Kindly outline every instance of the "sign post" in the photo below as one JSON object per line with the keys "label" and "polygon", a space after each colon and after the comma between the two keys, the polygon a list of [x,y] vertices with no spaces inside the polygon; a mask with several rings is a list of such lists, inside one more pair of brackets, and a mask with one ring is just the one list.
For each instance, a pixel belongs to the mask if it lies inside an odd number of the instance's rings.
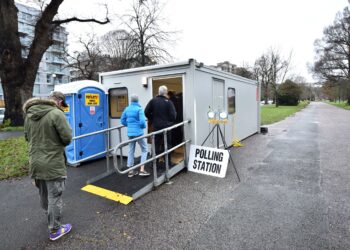
{"label": "sign post", "polygon": [[227,166],[228,165],[229,153],[225,150],[213,148],[194,145],[191,145],[189,161],[188,170],[194,172],[212,176],[223,178],[226,176]]}
{"label": "sign post", "polygon": [[[220,122],[215,122],[215,125],[208,135],[204,141],[201,146],[202,147],[208,139],[212,133],[215,133],[215,129],[216,129],[217,141],[217,151],[219,148],[219,141],[221,137],[221,139],[224,145],[225,149],[220,151],[226,151],[227,155],[228,153],[229,161],[231,161],[231,162],[236,174],[239,181],[240,181],[240,178],[238,173],[231,155],[227,145],[221,129],[219,123]],[[193,157],[192,146],[191,144],[191,152],[190,159],[189,163],[191,164],[191,157]],[[193,169],[193,166],[189,165],[189,170],[192,171],[191,168],[192,167]],[[196,157],[196,150],[194,153]],[[227,161],[226,163],[226,168],[227,166]],[[226,171],[225,169],[225,173],[226,175]],[[199,171],[195,171],[193,172],[197,172]],[[211,148],[212,150],[214,149],[212,148]],[[203,167],[201,166],[200,166],[201,168]],[[193,163],[194,165],[194,162]]]}

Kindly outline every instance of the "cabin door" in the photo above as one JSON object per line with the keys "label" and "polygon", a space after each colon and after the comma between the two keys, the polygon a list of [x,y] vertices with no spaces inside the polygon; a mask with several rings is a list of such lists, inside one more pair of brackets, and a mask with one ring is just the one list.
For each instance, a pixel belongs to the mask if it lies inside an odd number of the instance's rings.
{"label": "cabin door", "polygon": [[[168,89],[168,97],[173,103],[175,107],[177,115],[176,119],[176,123],[181,123],[183,120],[183,75],[173,75],[171,76],[164,76],[156,77],[152,78],[152,92],[154,97],[158,95],[158,91],[160,86],[165,85]],[[173,147],[177,145],[183,141],[183,127],[179,127],[171,131],[171,139]],[[172,153],[171,157],[172,162],[177,164],[184,159],[184,151],[183,147],[177,149]],[[148,124],[148,129],[149,127],[148,133],[153,131],[151,124]]]}

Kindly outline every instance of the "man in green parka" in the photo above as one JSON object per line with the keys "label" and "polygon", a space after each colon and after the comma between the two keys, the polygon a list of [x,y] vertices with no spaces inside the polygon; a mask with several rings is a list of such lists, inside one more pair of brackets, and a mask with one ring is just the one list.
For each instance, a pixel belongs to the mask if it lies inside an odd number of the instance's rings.
{"label": "man in green parka", "polygon": [[62,108],[68,106],[65,101],[65,96],[60,92],[53,92],[48,99],[42,99],[34,98],[30,99],[24,104],[23,108],[25,115],[25,122],[24,127],[25,133],[25,137],[28,142],[29,150],[29,161],[31,178],[33,178],[36,186],[39,190],[40,199],[42,208],[47,212],[48,220],[49,236],[50,240],[56,240],[69,232],[72,228],[71,224],[62,225],[60,220],[62,208],[62,193],[65,188],[65,180],[67,176],[65,152],[65,147],[71,142],[72,136],[72,131],[67,121]]}

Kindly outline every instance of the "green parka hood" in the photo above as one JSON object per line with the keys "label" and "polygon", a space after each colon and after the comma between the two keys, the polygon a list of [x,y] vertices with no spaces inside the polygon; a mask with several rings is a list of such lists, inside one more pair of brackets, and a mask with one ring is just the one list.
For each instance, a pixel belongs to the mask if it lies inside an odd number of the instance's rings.
{"label": "green parka hood", "polygon": [[23,110],[25,115],[30,119],[35,121],[39,120],[43,117],[49,112],[56,108],[59,108],[54,101],[50,99],[45,99],[33,98],[26,101],[26,102],[23,106]]}

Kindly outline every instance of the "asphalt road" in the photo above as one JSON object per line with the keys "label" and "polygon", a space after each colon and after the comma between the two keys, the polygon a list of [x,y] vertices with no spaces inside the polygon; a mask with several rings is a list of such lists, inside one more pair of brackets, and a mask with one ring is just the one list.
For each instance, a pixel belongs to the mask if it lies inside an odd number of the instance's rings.
{"label": "asphalt road", "polygon": [[281,122],[269,126],[269,133],[265,135],[255,135],[243,141],[244,147],[233,149],[233,157],[243,182],[238,183],[232,167],[229,167],[227,177],[223,179],[191,173],[182,173],[175,177],[171,185],[165,185],[126,206],[80,191],[86,179],[102,172],[104,167],[101,161],[85,165],[79,168],[69,168],[69,178],[64,196],[65,208],[63,221],[73,223],[73,232],[55,243],[49,242],[46,227],[45,215],[40,209],[37,191],[32,185],[29,178],[0,182],[0,249],[350,249],[350,125],[350,111],[345,110],[322,103],[312,103],[305,109]]}

